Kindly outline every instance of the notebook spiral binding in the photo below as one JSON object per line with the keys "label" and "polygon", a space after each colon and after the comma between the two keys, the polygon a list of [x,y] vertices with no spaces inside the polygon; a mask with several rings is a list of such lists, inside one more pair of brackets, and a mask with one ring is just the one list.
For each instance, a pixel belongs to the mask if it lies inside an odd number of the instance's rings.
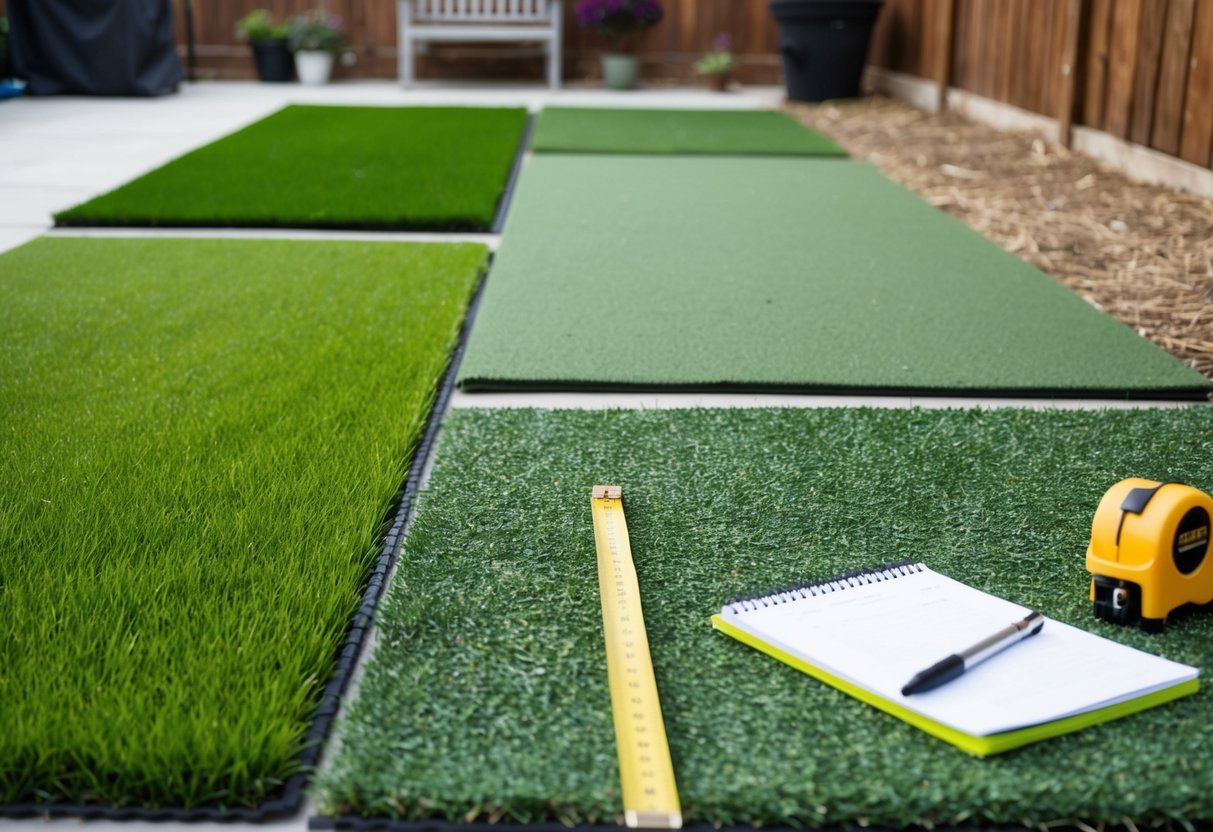
{"label": "notebook spiral binding", "polygon": [[925,563],[904,560],[865,569],[852,570],[829,578],[807,581],[757,594],[741,595],[731,599],[725,604],[734,613],[779,605],[803,599],[845,590],[849,588],[893,579],[925,570]]}

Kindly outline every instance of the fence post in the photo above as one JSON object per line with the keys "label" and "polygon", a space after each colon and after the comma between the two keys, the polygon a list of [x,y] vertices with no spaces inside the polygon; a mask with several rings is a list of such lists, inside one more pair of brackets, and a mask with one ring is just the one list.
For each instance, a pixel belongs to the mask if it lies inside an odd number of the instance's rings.
{"label": "fence post", "polygon": [[1059,60],[1060,86],[1058,104],[1058,142],[1068,148],[1072,146],[1072,125],[1077,77],[1079,71],[1077,62],[1079,41],[1082,23],[1083,0],[1067,0],[1068,4],[1063,44]]}
{"label": "fence post", "polygon": [[938,35],[936,62],[933,73],[937,82],[937,94],[936,111],[941,113],[947,110],[947,91],[950,86],[953,62],[955,11],[954,0],[939,0],[938,10],[939,18],[936,23]]}

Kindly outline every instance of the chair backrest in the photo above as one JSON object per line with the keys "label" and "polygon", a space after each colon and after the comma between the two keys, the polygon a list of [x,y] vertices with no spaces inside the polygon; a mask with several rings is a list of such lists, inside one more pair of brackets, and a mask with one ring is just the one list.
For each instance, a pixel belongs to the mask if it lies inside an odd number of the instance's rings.
{"label": "chair backrest", "polygon": [[512,22],[545,21],[549,15],[549,0],[414,0],[414,20],[422,21]]}

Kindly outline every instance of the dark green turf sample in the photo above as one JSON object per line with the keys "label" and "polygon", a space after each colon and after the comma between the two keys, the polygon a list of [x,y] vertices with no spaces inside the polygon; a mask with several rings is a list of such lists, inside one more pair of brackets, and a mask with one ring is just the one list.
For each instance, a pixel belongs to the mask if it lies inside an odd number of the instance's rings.
{"label": "dark green turf sample", "polygon": [[1138,411],[912,410],[456,411],[448,418],[431,480],[378,619],[379,643],[345,723],[341,753],[319,783],[324,811],[412,817],[609,820],[620,812],[589,499],[594,484],[621,484],[664,717],[685,816],[690,823],[831,825],[1136,820],[1213,819],[1213,756],[1207,752],[1213,697],[1209,690],[1151,711],[982,761],[712,630],[708,618],[731,596],[905,558],[1110,638],[1207,670],[1213,668],[1213,613],[1180,618],[1158,637],[1093,619],[1083,558],[1096,505],[1106,488],[1131,474],[1213,488],[1213,409]]}
{"label": "dark green turf sample", "polygon": [[862,164],[810,159],[677,158],[537,155],[524,168],[460,376],[463,389],[712,388],[755,390],[1104,394],[1204,392],[1213,383],[993,243]]}
{"label": "dark green turf sample", "polygon": [[0,803],[53,801],[184,807],[217,800],[230,807],[255,804],[295,771],[303,737],[361,594],[389,504],[400,485],[487,254],[484,246],[272,241],[71,239],[41,239],[0,257],[0,325],[6,337],[0,364]]}
{"label": "dark green turf sample", "polygon": [[59,225],[235,226],[444,230],[489,230],[509,177],[527,117],[525,109],[415,107],[411,108],[292,105],[231,135],[196,150],[113,191],[56,215]]}
{"label": "dark green turf sample", "polygon": [[604,109],[568,107],[546,107],[538,117],[532,147],[536,153],[577,153],[775,156],[847,156],[844,150],[820,134],[804,126],[786,114],[772,111],[718,110]]}

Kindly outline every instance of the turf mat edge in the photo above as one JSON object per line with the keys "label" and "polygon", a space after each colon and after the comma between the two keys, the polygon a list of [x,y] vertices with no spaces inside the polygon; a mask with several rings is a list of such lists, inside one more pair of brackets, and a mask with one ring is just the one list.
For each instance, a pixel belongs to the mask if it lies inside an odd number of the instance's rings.
{"label": "turf mat edge", "polygon": [[[1047,390],[1059,395],[1086,390],[1213,389],[1213,383],[1031,266],[865,165],[816,159],[581,157],[534,155],[523,173],[460,381],[545,382],[579,388],[588,381],[623,386],[735,383],[754,388],[905,390]],[[584,346],[610,343],[609,351]]]}
{"label": "turf mat edge", "polygon": [[639,393],[656,392],[679,393],[724,393],[857,396],[862,395],[884,395],[898,397],[925,397],[1040,398],[1056,399],[1085,398],[1106,400],[1167,402],[1174,401],[1207,402],[1213,387],[1213,380],[1206,385],[1188,385],[1129,390],[1088,388],[980,388],[954,387],[950,388],[910,387],[875,388],[862,386],[824,385],[795,385],[791,384],[713,381],[700,383],[608,382],[577,380],[525,380],[470,376],[459,379],[458,387],[465,393],[496,392],[538,392]]}

